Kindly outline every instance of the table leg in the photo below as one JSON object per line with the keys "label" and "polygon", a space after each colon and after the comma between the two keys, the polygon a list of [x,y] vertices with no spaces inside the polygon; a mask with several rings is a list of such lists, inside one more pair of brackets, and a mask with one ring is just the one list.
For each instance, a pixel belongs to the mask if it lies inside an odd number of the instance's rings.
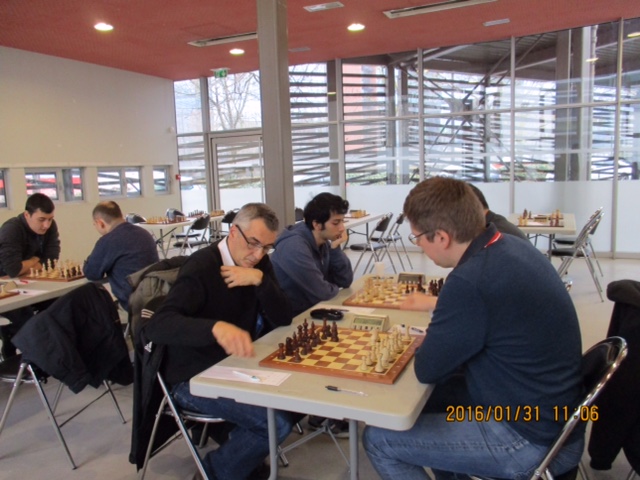
{"label": "table leg", "polygon": [[554,237],[555,239],[555,234],[549,234],[548,239],[549,237],[549,241],[547,255],[550,260],[551,260],[552,256],[552,252]]}
{"label": "table leg", "polygon": [[270,461],[270,473],[269,480],[276,480],[278,475],[278,450],[276,426],[275,415],[275,410],[272,408],[267,408],[268,430],[269,443]]}
{"label": "table leg", "polygon": [[358,423],[357,420],[349,420],[349,437],[350,459],[350,480],[358,480],[359,476],[359,462],[358,456],[359,454]]}

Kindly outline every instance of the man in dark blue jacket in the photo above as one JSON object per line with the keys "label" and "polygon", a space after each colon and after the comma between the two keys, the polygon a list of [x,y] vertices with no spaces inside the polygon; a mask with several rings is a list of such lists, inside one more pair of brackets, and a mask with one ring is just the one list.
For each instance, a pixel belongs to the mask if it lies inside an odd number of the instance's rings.
{"label": "man in dark blue jacket", "polygon": [[[425,411],[409,431],[393,431],[368,427],[363,434],[365,448],[377,472],[385,479],[428,479],[424,467],[430,467],[438,480],[467,478],[472,474],[500,478],[529,479],[566,420],[558,417],[558,409],[574,407],[581,396],[581,339],[577,316],[571,299],[551,263],[529,243],[498,231],[493,223],[487,226],[481,204],[466,183],[451,178],[433,177],[417,185],[405,200],[404,210],[411,228],[410,240],[440,267],[453,268],[441,290],[425,339],[415,357],[415,374],[419,381],[436,385]],[[580,460],[584,446],[584,429],[578,429],[551,465],[552,474],[559,475],[575,467]]]}

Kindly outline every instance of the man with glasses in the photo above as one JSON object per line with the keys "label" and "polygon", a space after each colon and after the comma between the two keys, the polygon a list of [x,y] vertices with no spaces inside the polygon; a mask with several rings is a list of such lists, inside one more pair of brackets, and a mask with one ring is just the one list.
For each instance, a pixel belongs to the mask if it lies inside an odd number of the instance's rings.
{"label": "man with glasses", "polygon": [[[348,288],[354,279],[350,260],[341,248],[348,239],[344,222],[344,217],[348,210],[350,204],[339,196],[327,192],[319,194],[307,203],[303,212],[303,221],[288,227],[281,233],[276,242],[276,250],[270,257],[280,284],[292,303],[294,317],[320,302],[333,298],[341,288]],[[345,438],[349,436],[348,422],[332,420],[328,426],[336,437]],[[309,416],[309,425],[313,428],[321,428],[325,417]]]}
{"label": "man with glasses", "polygon": [[[261,478],[263,461],[269,452],[266,408],[241,404],[229,399],[212,399],[193,396],[189,390],[189,379],[229,355],[248,357],[254,356],[253,340],[275,327],[289,325],[292,319],[290,302],[278,283],[267,253],[272,249],[277,236],[279,222],[273,210],[263,203],[250,203],[241,208],[235,217],[227,237],[190,255],[183,266],[166,299],[145,328],[146,334],[153,342],[167,346],[163,368],[166,381],[171,384],[174,397],[181,407],[221,417],[235,425],[226,442],[205,456],[204,465],[210,478],[223,479]],[[282,442],[290,432],[294,421],[288,412],[276,412],[278,444]]]}
{"label": "man with glasses", "polygon": [[[404,211],[410,224],[412,241],[439,266],[452,269],[441,291],[424,341],[414,358],[415,375],[420,382],[434,384],[435,388],[423,412],[409,431],[394,431],[368,426],[363,433],[363,444],[374,467],[383,479],[429,479],[424,467],[431,468],[437,479],[466,479],[473,474],[497,478],[529,478],[565,423],[554,417],[554,407],[575,405],[581,394],[581,337],[575,308],[559,276],[549,261],[529,243],[498,231],[494,224],[487,225],[481,203],[466,183],[451,178],[435,177],[419,183],[405,200]],[[552,474],[559,475],[575,467],[581,459],[584,443],[584,429],[577,429],[551,465]]]}

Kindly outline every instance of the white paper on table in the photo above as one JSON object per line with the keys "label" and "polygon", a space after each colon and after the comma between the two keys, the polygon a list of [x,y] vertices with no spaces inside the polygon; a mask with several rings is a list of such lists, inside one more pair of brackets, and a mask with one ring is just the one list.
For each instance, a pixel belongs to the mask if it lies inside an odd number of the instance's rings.
{"label": "white paper on table", "polygon": [[375,309],[367,307],[363,307],[343,306],[344,305],[336,306],[335,304],[319,303],[313,307],[313,309],[322,308],[338,310],[351,313],[358,314],[372,314]]}
{"label": "white paper on table", "polygon": [[47,293],[47,291],[41,290],[32,289],[24,290],[18,288],[19,292],[24,295],[30,296],[41,295]]}
{"label": "white paper on table", "polygon": [[[263,370],[259,370],[243,368],[238,368],[219,366],[214,365],[200,374],[202,376],[208,378],[249,383],[256,385],[267,385],[278,386],[282,384],[291,374],[283,372],[278,372]],[[259,378],[259,382],[253,381],[249,378],[233,372],[240,372],[249,376],[254,376]]]}

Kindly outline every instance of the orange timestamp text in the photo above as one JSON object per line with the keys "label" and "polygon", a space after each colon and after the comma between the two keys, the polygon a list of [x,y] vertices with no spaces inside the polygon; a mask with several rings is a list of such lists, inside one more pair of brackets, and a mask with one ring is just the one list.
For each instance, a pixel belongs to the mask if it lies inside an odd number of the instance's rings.
{"label": "orange timestamp text", "polygon": [[519,406],[503,406],[499,405],[481,406],[453,406],[451,405],[446,407],[446,422],[473,422],[486,422],[490,421],[503,422],[501,421],[514,422],[520,421],[529,422],[537,422],[540,418],[540,407],[527,405]]}

